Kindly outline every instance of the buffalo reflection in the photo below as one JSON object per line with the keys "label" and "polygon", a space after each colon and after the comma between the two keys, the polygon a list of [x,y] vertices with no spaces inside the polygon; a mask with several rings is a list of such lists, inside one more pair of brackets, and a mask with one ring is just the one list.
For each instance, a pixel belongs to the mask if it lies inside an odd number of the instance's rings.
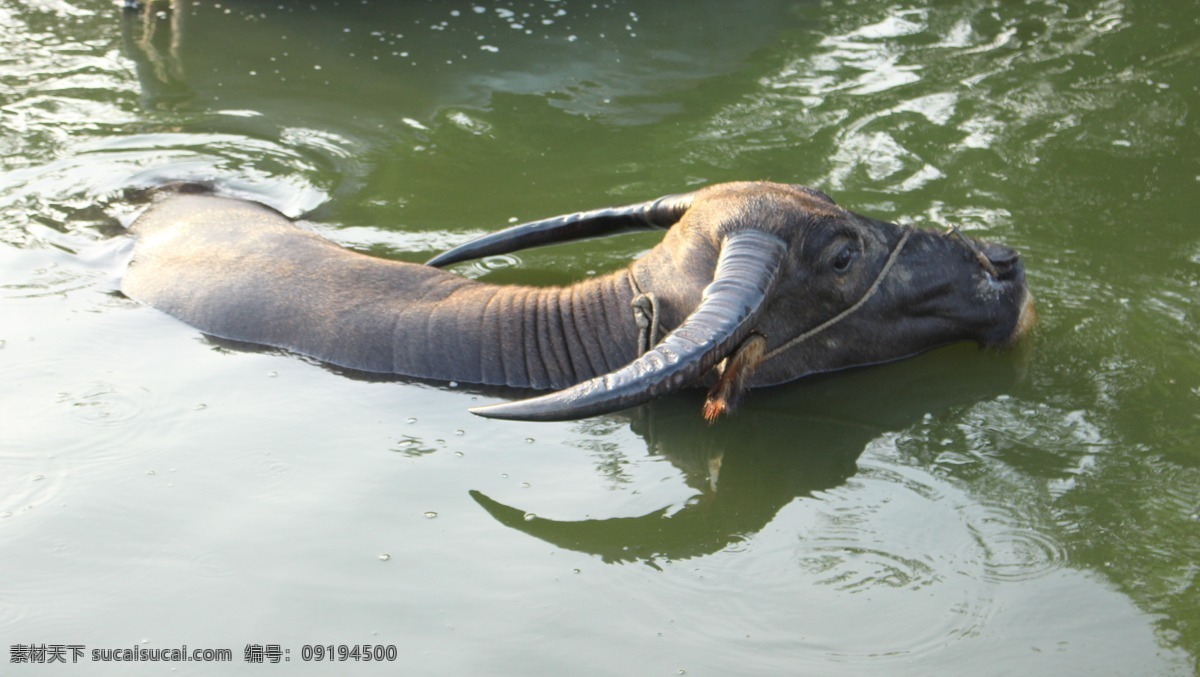
{"label": "buffalo reflection", "polygon": [[790,501],[841,485],[857,471],[857,460],[869,443],[887,433],[904,431],[931,414],[961,409],[1006,392],[1018,379],[1022,355],[981,354],[970,346],[958,346],[901,363],[808,379],[785,387],[752,391],[752,401],[737,414],[710,427],[695,415],[701,394],[668,397],[636,410],[629,417],[632,430],[645,440],[649,452],[669,460],[698,494],[683,507],[668,506],[642,516],[564,521],[529,515],[521,509],[502,504],[477,491],[470,492],[475,501],[502,524],[562,548],[593,554],[610,563],[687,559],[718,552],[761,531]]}

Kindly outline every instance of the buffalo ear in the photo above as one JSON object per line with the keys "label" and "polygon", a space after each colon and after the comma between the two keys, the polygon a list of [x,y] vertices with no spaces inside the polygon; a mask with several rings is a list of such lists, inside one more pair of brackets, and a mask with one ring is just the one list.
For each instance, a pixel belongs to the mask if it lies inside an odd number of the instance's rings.
{"label": "buffalo ear", "polygon": [[556,392],[524,400],[472,408],[472,413],[491,418],[538,421],[569,420],[594,416],[638,405],[690,385],[743,342],[754,327],[762,309],[776,286],[786,251],[786,244],[775,235],[756,230],[741,230],[728,235],[723,241],[713,280],[705,289],[699,305],[682,323],[656,346],[623,368]]}
{"label": "buffalo ear", "polygon": [[653,228],[668,228],[678,221],[691,205],[693,193],[665,196],[653,201],[624,206],[574,213],[512,226],[458,246],[434,257],[425,263],[429,266],[440,267],[467,260],[507,253],[538,246],[612,234],[625,230],[645,230]]}

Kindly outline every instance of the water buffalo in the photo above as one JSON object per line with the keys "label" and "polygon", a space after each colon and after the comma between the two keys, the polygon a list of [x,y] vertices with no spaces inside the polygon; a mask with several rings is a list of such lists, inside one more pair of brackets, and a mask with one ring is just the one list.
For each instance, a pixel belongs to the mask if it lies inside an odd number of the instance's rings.
{"label": "water buffalo", "polygon": [[[344,249],[298,226],[274,210],[253,202],[202,194],[173,194],[149,208],[131,227],[138,239],[122,291],[217,337],[284,348],[352,369],[447,381],[554,390],[538,397],[472,409],[483,416],[524,420],[560,420],[587,417],[633,406],[691,385],[713,385],[704,413],[710,420],[734,407],[743,388],[779,384],[811,374],[896,360],[951,342],[974,341],[991,347],[1012,344],[1031,327],[1035,315],[1019,255],[1009,247],[973,241],[959,234],[920,230],[871,219],[843,209],[825,194],[805,187],[764,182],[720,184],[635,205],[578,213],[508,228],[440,255],[425,266],[379,259]],[[545,288],[483,284],[439,269],[435,266],[537,245],[609,233],[633,227],[668,229],[662,242],[622,270],[564,287]]]}

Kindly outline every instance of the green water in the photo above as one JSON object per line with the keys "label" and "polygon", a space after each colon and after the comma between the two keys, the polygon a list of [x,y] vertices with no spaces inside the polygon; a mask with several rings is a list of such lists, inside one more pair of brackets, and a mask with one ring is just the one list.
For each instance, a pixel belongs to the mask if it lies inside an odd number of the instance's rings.
{"label": "green water", "polygon": [[[246,644],[277,644],[291,653],[280,673],[553,674],[1195,674],[1200,650],[1200,188],[1200,6],[1195,2],[677,2],[355,3],[186,2],[125,16],[112,1],[0,0],[0,641],[87,646],[80,673],[130,674],[127,666],[89,660],[93,648],[231,648],[232,664],[139,665],[148,674],[262,673],[243,654]],[[957,345],[902,363],[755,392],[737,418],[704,427],[695,393],[630,412],[574,423],[529,425],[480,420],[465,411],[496,396],[462,387],[360,379],[294,355],[221,344],[116,292],[129,249],[121,230],[143,206],[137,191],[165,180],[200,179],[277,207],[344,245],[410,262],[514,220],[637,201],[717,182],[758,178],[810,184],[874,218],[965,230],[1021,249],[1042,320],[1031,340],[1005,354]],[[457,272],[500,283],[565,283],[621,266],[656,241],[645,234],[532,251],[456,267]],[[303,645],[395,644],[396,662],[332,666],[303,659]],[[45,671],[6,660],[5,675]]]}

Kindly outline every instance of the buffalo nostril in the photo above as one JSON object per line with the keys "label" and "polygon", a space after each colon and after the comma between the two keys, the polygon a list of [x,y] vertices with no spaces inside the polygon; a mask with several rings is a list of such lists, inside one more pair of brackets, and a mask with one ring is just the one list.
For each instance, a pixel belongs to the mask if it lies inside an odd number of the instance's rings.
{"label": "buffalo nostril", "polygon": [[984,243],[981,249],[982,253],[992,265],[1000,278],[1007,278],[1012,276],[1020,260],[1020,256],[1018,252],[1008,247],[989,243]]}

